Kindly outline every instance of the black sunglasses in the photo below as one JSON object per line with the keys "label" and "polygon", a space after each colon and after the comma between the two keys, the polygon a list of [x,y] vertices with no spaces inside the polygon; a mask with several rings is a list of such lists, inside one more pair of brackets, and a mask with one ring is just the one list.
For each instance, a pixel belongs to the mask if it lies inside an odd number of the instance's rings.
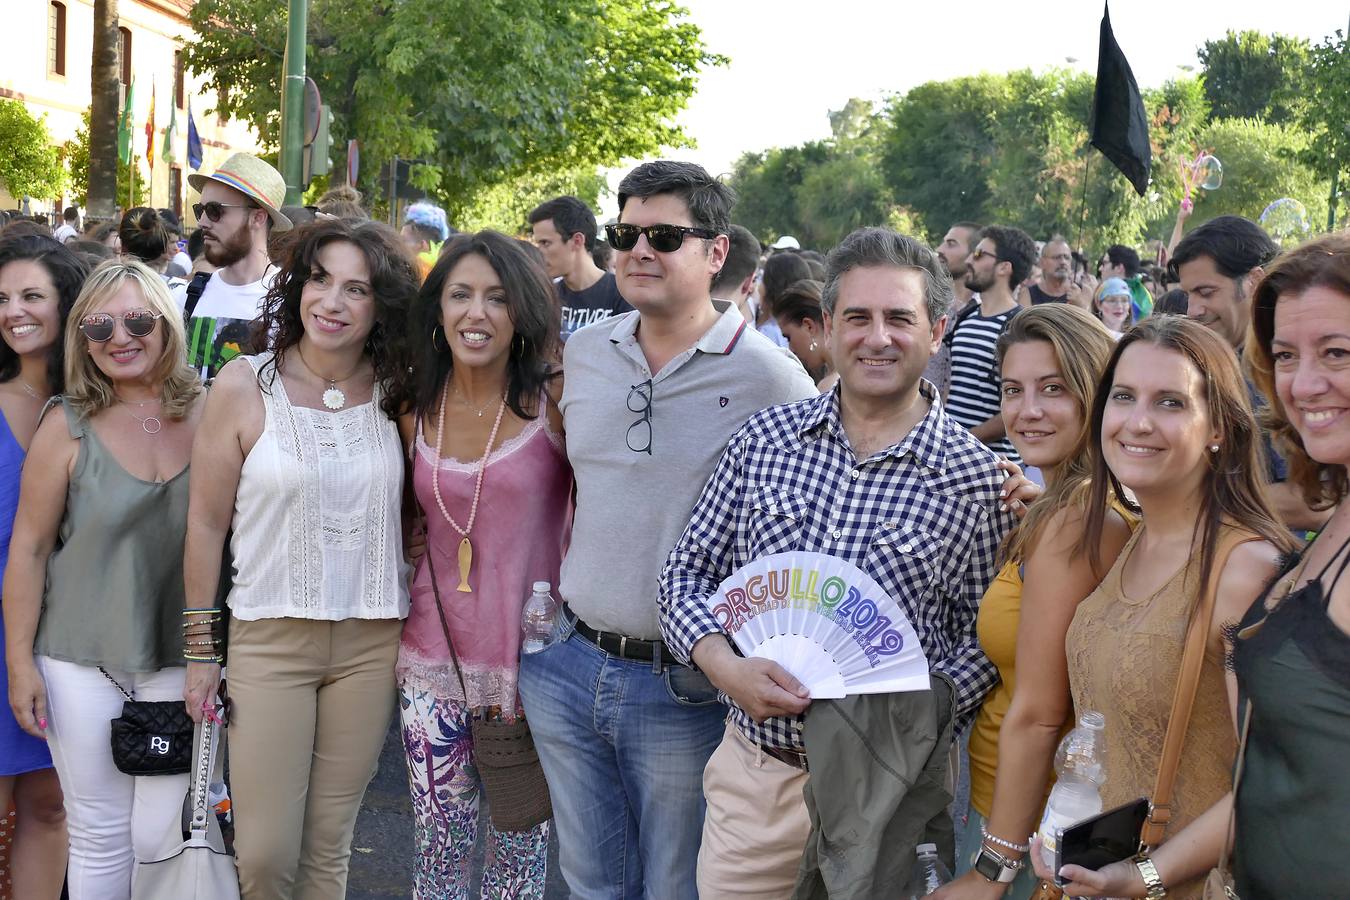
{"label": "black sunglasses", "polygon": [[96,313],[83,317],[78,328],[88,340],[100,343],[107,342],[113,335],[116,320],[120,319],[127,333],[135,337],[145,337],[153,332],[161,315],[148,309],[133,309],[120,316],[115,316],[105,313]]}
{"label": "black sunglasses", "polygon": [[214,201],[193,204],[192,208],[194,215],[199,221],[204,217],[212,222],[218,222],[225,214],[224,210],[232,208],[249,209],[255,209],[260,208],[249,204],[227,204]]}
{"label": "black sunglasses", "polygon": [[[626,438],[627,447],[634,452],[652,454],[652,380],[648,379],[637,385],[631,386],[627,401],[628,410],[640,414],[640,418],[632,423],[627,429]],[[635,446],[634,433],[636,429],[637,433]]]}
{"label": "black sunglasses", "polygon": [[699,238],[710,239],[717,237],[717,232],[708,229],[667,224],[657,224],[641,227],[631,224],[620,223],[605,225],[607,242],[613,249],[620,251],[630,251],[635,247],[640,236],[645,234],[652,249],[659,252],[668,253],[677,251],[681,246],[686,235],[691,235]]}

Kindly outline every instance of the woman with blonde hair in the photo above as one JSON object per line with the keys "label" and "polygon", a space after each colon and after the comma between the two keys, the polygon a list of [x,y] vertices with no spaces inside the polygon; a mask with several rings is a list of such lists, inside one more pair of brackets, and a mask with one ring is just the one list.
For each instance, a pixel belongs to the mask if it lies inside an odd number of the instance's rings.
{"label": "woman with blonde hair", "polygon": [[11,707],[24,730],[46,739],[65,795],[70,841],[68,884],[72,900],[129,897],[134,863],[179,839],[179,812],[188,776],[128,776],[115,768],[110,747],[110,725],[126,700],[159,701],[181,698],[184,682],[180,621],[183,604],[183,547],[187,515],[189,454],[201,411],[202,386],[185,361],[185,336],[181,318],[160,276],[137,261],[108,261],[90,274],[73,308],[65,338],[65,394],[38,426],[23,473],[19,505],[4,583]]}
{"label": "woman with blonde hair", "polygon": [[1083,552],[1093,476],[1090,451],[1090,415],[1099,379],[1113,350],[1113,337],[1089,312],[1066,304],[1044,304],[1015,315],[996,345],[1001,381],[1001,414],[1005,430],[1022,458],[1045,475],[1045,492],[1033,503],[1003,548],[1001,568],[981,601],[976,627],[981,646],[999,670],[1000,682],[978,710],[969,743],[971,793],[964,846],[976,848],[972,857],[957,861],[960,878],[937,893],[944,898],[1030,897],[1037,883],[1024,857],[1050,787],[1056,745],[1073,713],[1064,647],[1065,635],[1078,604],[1091,593],[1129,536],[1135,518],[1110,491],[1098,501],[1109,505],[1096,547],[1097,563]]}

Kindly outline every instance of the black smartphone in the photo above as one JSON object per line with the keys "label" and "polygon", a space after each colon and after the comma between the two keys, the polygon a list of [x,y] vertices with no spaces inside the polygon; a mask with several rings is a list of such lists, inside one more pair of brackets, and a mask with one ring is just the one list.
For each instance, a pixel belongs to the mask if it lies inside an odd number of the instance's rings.
{"label": "black smartphone", "polygon": [[[1078,823],[1064,831],[1057,847],[1054,871],[1058,873],[1064,865],[1076,865],[1095,870],[1112,863],[1133,857],[1138,851],[1142,827],[1148,816],[1149,804],[1147,798],[1141,798]],[[1067,883],[1056,875],[1055,882],[1061,886]]]}

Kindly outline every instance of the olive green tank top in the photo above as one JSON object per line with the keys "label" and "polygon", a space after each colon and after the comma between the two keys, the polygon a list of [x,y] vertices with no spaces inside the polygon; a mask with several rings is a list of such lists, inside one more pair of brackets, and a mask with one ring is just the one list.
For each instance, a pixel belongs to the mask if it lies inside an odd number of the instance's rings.
{"label": "olive green tank top", "polygon": [[169,666],[183,665],[180,622],[184,601],[183,557],[189,493],[188,468],[164,482],[147,482],[128,473],[100,441],[87,419],[80,419],[67,403],[62,402],[71,436],[80,441],[77,461],[71,474],[57,548],[48,559],[46,591],[35,643],[35,654],[88,666],[101,666],[125,672],[150,672]]}

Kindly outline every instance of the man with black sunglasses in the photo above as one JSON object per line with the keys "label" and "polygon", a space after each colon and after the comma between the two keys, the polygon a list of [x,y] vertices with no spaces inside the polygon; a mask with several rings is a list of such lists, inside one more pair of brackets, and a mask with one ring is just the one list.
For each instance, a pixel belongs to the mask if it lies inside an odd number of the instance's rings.
{"label": "man with black sunglasses", "polygon": [[615,252],[617,287],[636,310],[574,331],[565,344],[562,410],[576,485],[576,509],[570,548],[563,563],[559,591],[565,603],[559,643],[521,660],[520,692],[551,790],[563,874],[574,898],[696,898],[695,873],[704,815],[702,780],[705,763],[721,738],[724,712],[704,674],[675,660],[662,643],[657,615],[657,580],[664,560],[686,525],[695,501],[730,436],[754,413],[770,405],[817,395],[814,385],[795,358],[754,331],[730,303],[710,299],[711,284],[726,259],[732,192],[695,164],[659,161],[638,166],[619,185],[619,221],[605,230]]}
{"label": "man with black sunglasses", "polygon": [[200,201],[192,207],[202,233],[204,257],[216,269],[213,273],[202,272],[173,293],[187,320],[188,362],[208,380],[229,360],[252,349],[247,345],[252,323],[260,313],[263,298],[276,271],[267,253],[269,233],[291,229],[291,221],[279,211],[285,195],[285,181],[277,170],[259,158],[243,153],[231,156],[213,175],[189,174],[189,184],[201,192]]}

